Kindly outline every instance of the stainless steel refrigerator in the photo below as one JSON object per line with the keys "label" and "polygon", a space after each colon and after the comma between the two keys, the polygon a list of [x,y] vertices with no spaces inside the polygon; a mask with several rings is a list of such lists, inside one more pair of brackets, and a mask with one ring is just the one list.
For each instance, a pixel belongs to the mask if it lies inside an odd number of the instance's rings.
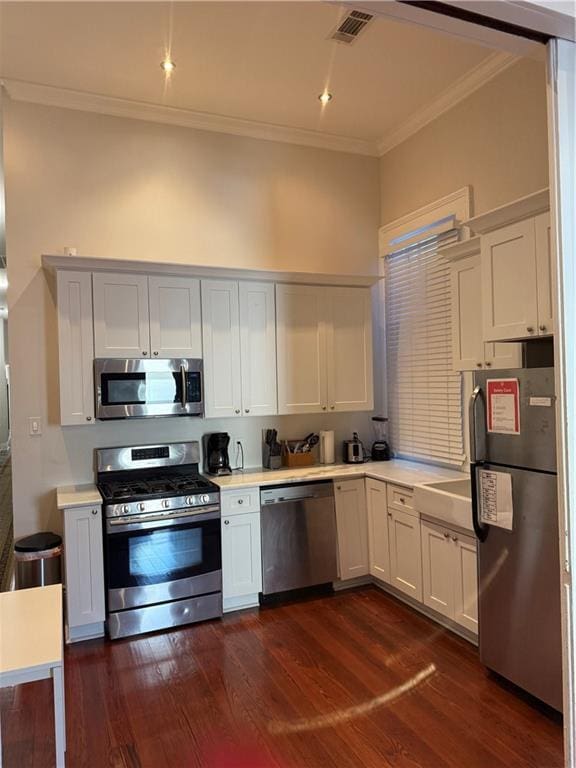
{"label": "stainless steel refrigerator", "polygon": [[[554,368],[533,368],[529,369],[476,373],[470,407],[472,500],[474,529],[478,538],[479,614],[479,643],[480,659],[484,665],[558,710],[562,710],[562,674],[559,547],[556,464]],[[511,477],[512,515],[511,530],[480,520],[482,509],[490,511],[487,481],[496,475],[481,474],[483,470],[506,474]],[[509,479],[499,476],[502,486],[507,486]],[[514,392],[517,391],[517,410],[514,414]],[[498,399],[495,394],[502,392],[509,396]]]}

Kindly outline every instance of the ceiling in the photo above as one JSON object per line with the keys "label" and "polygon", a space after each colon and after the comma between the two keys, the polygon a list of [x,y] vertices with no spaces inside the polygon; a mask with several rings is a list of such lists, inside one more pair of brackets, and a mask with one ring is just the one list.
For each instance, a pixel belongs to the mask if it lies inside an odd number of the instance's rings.
{"label": "ceiling", "polygon": [[[333,136],[356,140],[360,148],[365,143],[368,154],[379,154],[376,150],[409,125],[418,127],[418,117],[451,104],[451,93],[462,96],[470,91],[469,80],[477,85],[511,62],[509,56],[430,30],[386,19],[375,19],[351,46],[327,39],[347,11],[329,2],[61,2],[4,2],[0,4],[0,75],[8,82],[16,80],[247,121],[261,129],[263,124],[307,132],[319,138]],[[177,66],[168,83],[159,65],[168,50]],[[333,99],[324,110],[317,97],[326,86],[333,94]]]}

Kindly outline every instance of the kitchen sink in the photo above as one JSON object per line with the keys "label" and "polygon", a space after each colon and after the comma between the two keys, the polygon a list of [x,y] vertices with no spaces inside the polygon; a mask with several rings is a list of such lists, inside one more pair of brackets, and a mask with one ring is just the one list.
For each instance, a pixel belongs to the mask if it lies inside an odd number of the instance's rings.
{"label": "kitchen sink", "polygon": [[414,507],[421,515],[468,530],[473,532],[471,501],[471,483],[469,478],[458,480],[435,482],[415,487],[414,495]]}

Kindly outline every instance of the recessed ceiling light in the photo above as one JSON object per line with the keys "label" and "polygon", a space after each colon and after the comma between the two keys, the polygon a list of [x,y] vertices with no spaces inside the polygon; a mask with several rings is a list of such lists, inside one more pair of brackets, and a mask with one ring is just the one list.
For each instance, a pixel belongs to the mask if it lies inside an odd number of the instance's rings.
{"label": "recessed ceiling light", "polygon": [[175,62],[168,58],[166,58],[166,59],[162,61],[160,65],[163,70],[166,74],[170,74],[175,70],[176,66]]}
{"label": "recessed ceiling light", "polygon": [[331,101],[333,97],[332,93],[329,92],[325,90],[323,93],[318,96],[318,98],[322,104],[324,106],[325,106]]}

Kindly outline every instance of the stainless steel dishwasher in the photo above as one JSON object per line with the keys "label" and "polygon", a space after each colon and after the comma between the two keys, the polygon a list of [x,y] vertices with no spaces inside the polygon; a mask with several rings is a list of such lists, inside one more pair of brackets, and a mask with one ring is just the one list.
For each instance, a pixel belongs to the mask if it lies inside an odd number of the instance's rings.
{"label": "stainless steel dishwasher", "polygon": [[261,490],[261,524],[263,583],[263,596],[330,583],[337,579],[337,548],[334,494],[332,481],[269,487]]}

